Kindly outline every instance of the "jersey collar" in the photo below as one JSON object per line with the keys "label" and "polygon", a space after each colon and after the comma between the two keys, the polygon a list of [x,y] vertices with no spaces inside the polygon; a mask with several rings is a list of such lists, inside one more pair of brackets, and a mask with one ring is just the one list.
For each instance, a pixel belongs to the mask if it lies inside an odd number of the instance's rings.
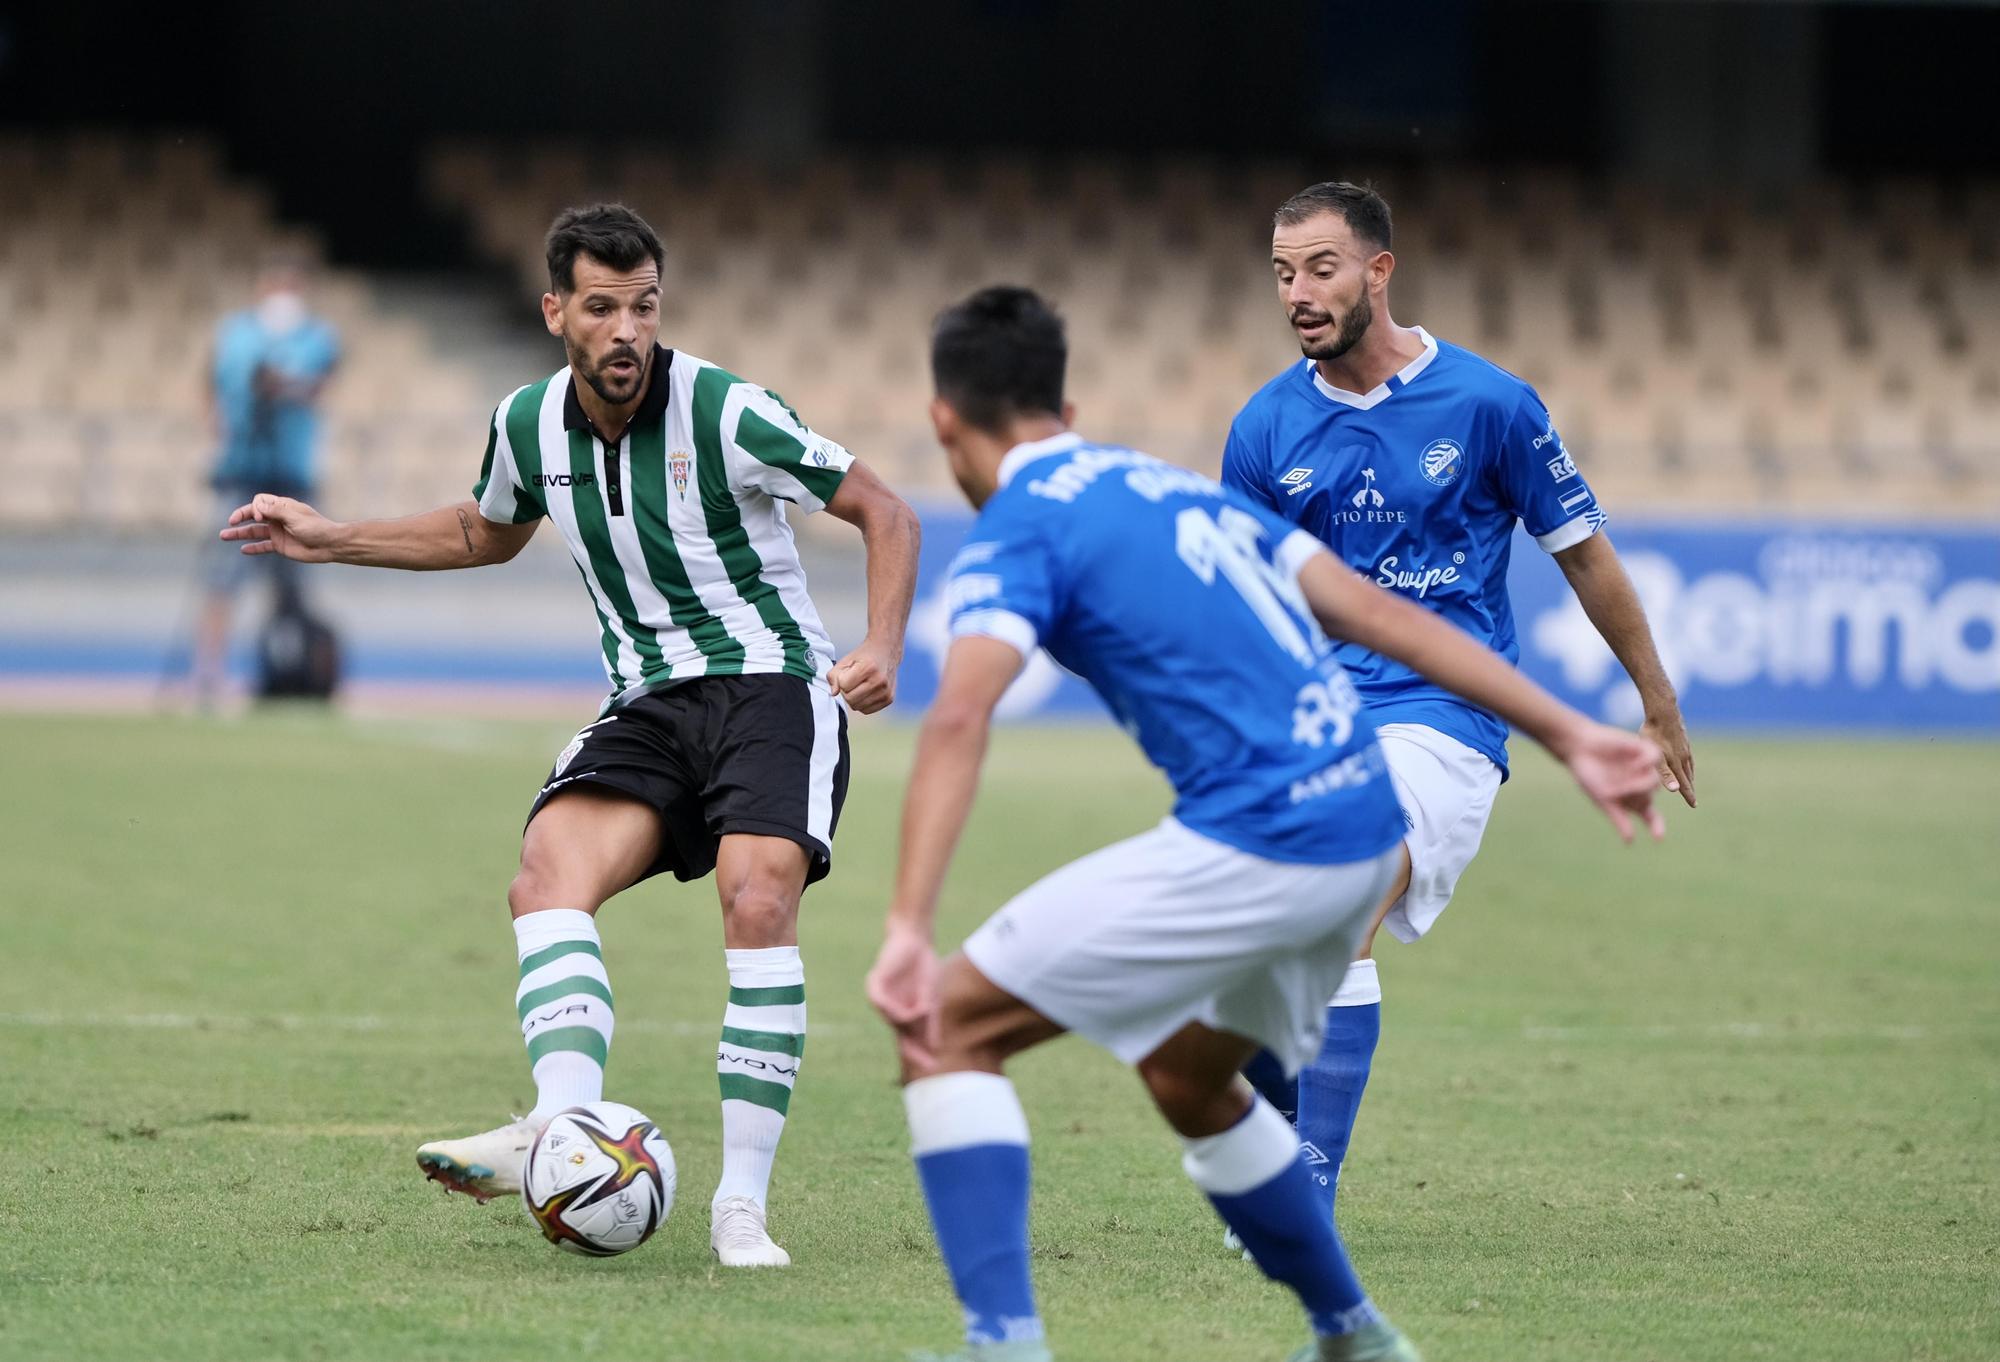
{"label": "jersey collar", "polygon": [[997,472],[997,486],[1004,488],[1021,468],[1038,459],[1073,449],[1084,443],[1083,437],[1075,431],[1066,431],[1057,435],[1015,446],[1003,458]]}
{"label": "jersey collar", "polygon": [[1424,341],[1424,350],[1405,367],[1366,394],[1359,394],[1333,386],[1321,376],[1314,361],[1307,359],[1305,364],[1306,371],[1315,390],[1322,396],[1339,404],[1361,410],[1371,409],[1407,385],[1436,359],[1439,349],[1437,342],[1421,325],[1413,328]]}
{"label": "jersey collar", "polygon": [[[669,375],[674,352],[656,344],[646,392],[628,424],[627,430],[643,420],[657,420],[663,417],[667,407],[671,385]],[[575,375],[571,370],[563,401],[563,425],[565,430],[589,432],[603,438],[595,429],[581,406],[577,393]]]}

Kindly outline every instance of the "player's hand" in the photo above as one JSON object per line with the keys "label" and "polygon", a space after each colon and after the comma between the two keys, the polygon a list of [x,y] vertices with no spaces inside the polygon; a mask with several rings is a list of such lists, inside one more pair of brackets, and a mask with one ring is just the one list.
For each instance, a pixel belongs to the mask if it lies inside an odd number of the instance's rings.
{"label": "player's hand", "polygon": [[1656,841],[1665,836],[1664,818],[1652,802],[1663,760],[1662,751],[1649,737],[1598,724],[1586,723],[1559,754],[1584,793],[1606,814],[1624,842],[1633,840],[1633,818],[1641,820]]}
{"label": "player's hand", "polygon": [[862,714],[874,714],[893,703],[900,651],[887,648],[870,639],[864,639],[861,645],[831,668],[829,680],[835,694],[845,697],[851,708]]}
{"label": "player's hand", "polygon": [[874,965],[866,979],[867,998],[896,1032],[898,1050],[906,1068],[921,1071],[935,1060],[940,963],[930,934],[892,923]]}
{"label": "player's hand", "polygon": [[1667,791],[1679,793],[1689,808],[1695,807],[1694,764],[1690,744],[1678,706],[1669,704],[1659,713],[1649,713],[1638,732],[1657,744],[1664,755],[1658,772],[1662,787]]}
{"label": "player's hand", "polygon": [[301,562],[327,562],[333,559],[332,542],[339,527],[304,502],[260,492],[249,503],[234,510],[219,537],[240,544],[243,554],[278,554]]}

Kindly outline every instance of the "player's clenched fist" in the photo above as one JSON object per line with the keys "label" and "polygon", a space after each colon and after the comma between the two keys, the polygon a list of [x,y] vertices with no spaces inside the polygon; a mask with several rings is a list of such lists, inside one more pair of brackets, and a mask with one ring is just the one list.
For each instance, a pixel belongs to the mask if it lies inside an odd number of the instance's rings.
{"label": "player's clenched fist", "polygon": [[233,510],[220,538],[240,543],[243,554],[276,554],[304,562],[332,561],[331,536],[336,526],[304,502],[270,494],[257,494],[250,503]]}
{"label": "player's clenched fist", "polygon": [[852,708],[859,713],[872,715],[893,703],[898,657],[865,639],[862,645],[832,668],[829,678],[834,693],[845,697]]}

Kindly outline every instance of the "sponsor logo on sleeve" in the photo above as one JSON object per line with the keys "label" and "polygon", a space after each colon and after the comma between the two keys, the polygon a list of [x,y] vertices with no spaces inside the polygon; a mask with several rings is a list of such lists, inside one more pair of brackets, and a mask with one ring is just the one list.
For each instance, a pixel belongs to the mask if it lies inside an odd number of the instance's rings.
{"label": "sponsor logo on sleeve", "polygon": [[1559,452],[1557,456],[1546,461],[1546,466],[1553,480],[1560,483],[1578,476],[1578,470],[1566,448],[1559,446]]}

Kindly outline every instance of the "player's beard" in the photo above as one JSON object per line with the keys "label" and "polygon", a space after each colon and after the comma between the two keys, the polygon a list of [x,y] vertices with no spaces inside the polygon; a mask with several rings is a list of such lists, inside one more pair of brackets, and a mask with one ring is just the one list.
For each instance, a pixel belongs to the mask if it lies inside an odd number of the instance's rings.
{"label": "player's beard", "polygon": [[1302,343],[1302,354],[1313,361],[1326,361],[1340,358],[1362,339],[1373,322],[1372,302],[1365,291],[1354,306],[1341,317],[1334,336],[1316,343]]}
{"label": "player's beard", "polygon": [[[593,367],[588,362],[588,356],[565,336],[565,347],[571,366],[603,401],[614,407],[630,401],[642,391],[649,374],[651,358],[628,346],[619,346],[610,351]],[[621,383],[604,374],[605,367],[619,359],[632,360],[636,366],[633,378],[627,383]]]}

